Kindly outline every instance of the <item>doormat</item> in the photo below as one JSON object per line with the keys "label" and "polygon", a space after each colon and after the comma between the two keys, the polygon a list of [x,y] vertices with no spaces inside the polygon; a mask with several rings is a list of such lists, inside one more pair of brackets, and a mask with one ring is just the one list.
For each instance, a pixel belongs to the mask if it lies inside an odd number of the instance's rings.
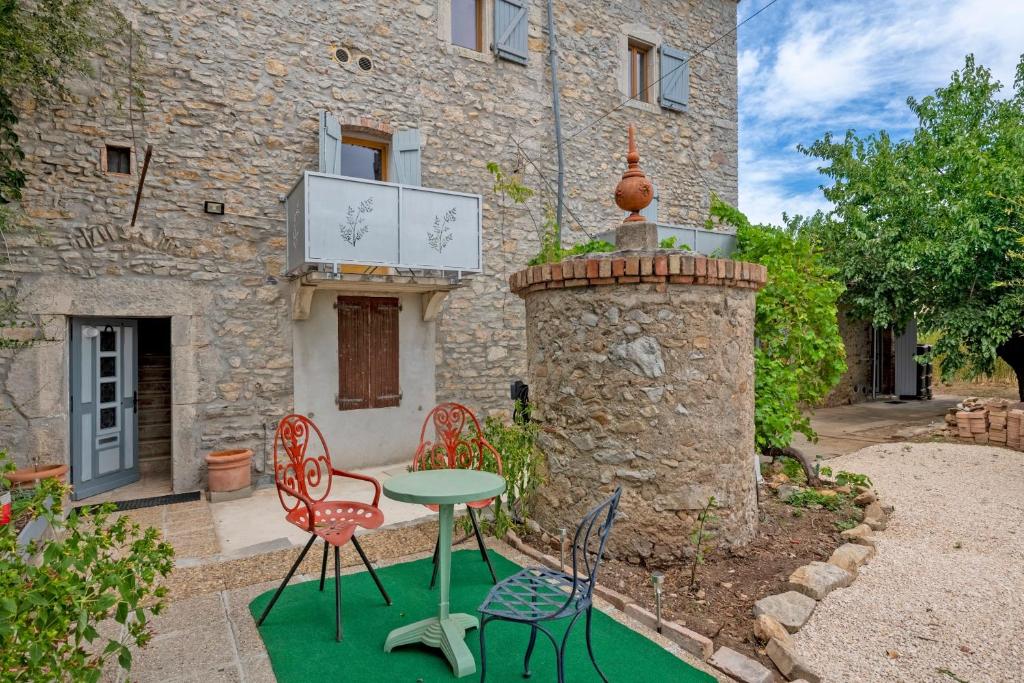
{"label": "doormat", "polygon": [[899,400],[887,400],[889,401],[885,401],[885,403],[890,404],[905,404],[906,402],[907,401]]}
{"label": "doormat", "polygon": [[[112,503],[115,507],[117,511],[121,511],[173,504],[197,501],[201,498],[201,491],[194,491],[185,493],[164,495],[123,501],[116,501]],[[88,504],[80,507],[91,507],[98,506],[101,504]]]}

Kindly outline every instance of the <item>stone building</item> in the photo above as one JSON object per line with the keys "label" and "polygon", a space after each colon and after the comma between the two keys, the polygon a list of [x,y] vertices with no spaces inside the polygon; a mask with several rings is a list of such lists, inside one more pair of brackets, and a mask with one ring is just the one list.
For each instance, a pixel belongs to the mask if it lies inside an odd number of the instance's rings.
{"label": "stone building", "polygon": [[[142,0],[125,10],[136,29],[56,106],[19,101],[27,186],[22,207],[28,228],[6,236],[8,253],[0,278],[10,304],[0,363],[0,442],[19,463],[69,461],[79,497],[134,480],[141,471],[170,473],[176,492],[203,486],[203,453],[223,447],[252,447],[257,471],[265,471],[278,418],[294,409],[312,416],[328,436],[336,464],[349,468],[409,459],[424,416],[436,400],[459,400],[484,413],[508,410],[509,383],[525,374],[524,308],[506,281],[539,251],[546,208],[554,203],[555,149],[545,4],[537,0],[403,0],[216,3],[184,0]],[[711,191],[734,203],[737,192],[736,0],[557,0],[555,14],[566,165],[566,242],[585,240],[622,220],[611,198],[622,165],[626,124],[637,123],[647,173],[659,192],[649,216],[664,224],[696,225],[704,219]],[[413,219],[447,230],[444,210],[427,215],[439,193],[414,193],[415,186],[457,193],[459,229],[477,241],[477,268],[385,255],[358,261],[344,245],[366,230],[359,204],[339,200],[356,182],[338,180],[315,193],[306,171],[401,183],[405,190],[365,183],[376,195],[377,228],[396,238]],[[517,176],[536,193],[522,205],[495,191],[489,161]],[[289,220],[331,225],[331,245],[289,244]],[[397,197],[421,197],[417,210],[403,213]],[[319,248],[343,265],[307,262]],[[148,145],[153,149],[137,207],[136,200]],[[718,40],[689,64],[685,57]]]}

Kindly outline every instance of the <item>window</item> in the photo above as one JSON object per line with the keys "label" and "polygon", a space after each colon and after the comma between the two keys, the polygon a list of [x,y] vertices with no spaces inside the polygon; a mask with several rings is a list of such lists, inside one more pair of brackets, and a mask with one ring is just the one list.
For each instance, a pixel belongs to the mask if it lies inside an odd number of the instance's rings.
{"label": "window", "polygon": [[339,410],[350,410],[399,406],[402,397],[399,380],[398,326],[400,306],[398,298],[338,296],[336,305],[338,312],[338,346],[339,388],[337,403]]}
{"label": "window", "polygon": [[650,102],[650,87],[651,60],[652,46],[630,39],[628,43],[628,60],[629,88],[628,93],[630,97],[642,102]]}
{"label": "window", "polygon": [[122,146],[106,145],[104,157],[105,160],[104,167],[105,172],[110,173],[127,175],[131,173],[131,148]]}
{"label": "window", "polygon": [[347,136],[343,136],[342,143],[340,166],[340,174],[351,177],[382,181],[387,180],[387,155],[388,147],[386,143],[378,141]]}
{"label": "window", "polygon": [[482,51],[483,19],[483,0],[451,0],[451,42],[455,45],[477,51]]}

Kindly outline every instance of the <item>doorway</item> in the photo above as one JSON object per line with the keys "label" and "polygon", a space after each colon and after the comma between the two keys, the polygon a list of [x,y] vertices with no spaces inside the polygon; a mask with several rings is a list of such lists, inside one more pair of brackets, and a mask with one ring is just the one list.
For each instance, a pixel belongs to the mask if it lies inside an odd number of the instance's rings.
{"label": "doorway", "polygon": [[166,318],[127,319],[123,318],[82,318],[72,318],[70,351],[71,429],[71,478],[75,500],[106,494],[104,500],[136,498],[167,493],[171,488],[171,387],[170,320]]}

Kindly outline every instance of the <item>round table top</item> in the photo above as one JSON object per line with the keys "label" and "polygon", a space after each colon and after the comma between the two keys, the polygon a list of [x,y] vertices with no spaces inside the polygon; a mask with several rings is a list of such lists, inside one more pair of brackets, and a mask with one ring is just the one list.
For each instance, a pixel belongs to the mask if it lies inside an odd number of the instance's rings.
{"label": "round table top", "polygon": [[389,498],[402,502],[439,505],[463,503],[481,500],[496,496],[504,492],[506,485],[504,478],[494,473],[467,469],[439,469],[412,472],[391,477],[382,483],[384,494]]}

